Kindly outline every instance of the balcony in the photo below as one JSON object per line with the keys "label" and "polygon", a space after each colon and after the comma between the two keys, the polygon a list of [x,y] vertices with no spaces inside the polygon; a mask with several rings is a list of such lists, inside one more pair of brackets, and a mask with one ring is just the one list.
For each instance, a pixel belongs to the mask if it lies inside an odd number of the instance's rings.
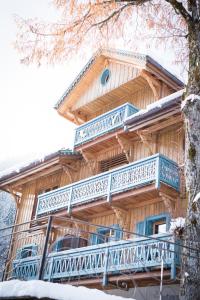
{"label": "balcony", "polygon": [[[82,278],[101,277],[103,284],[106,284],[108,275],[116,275],[123,271],[132,272],[148,272],[160,268],[163,259],[163,266],[171,271],[171,278],[174,279],[176,272],[176,267],[179,263],[179,248],[176,243],[174,245],[174,239],[171,234],[166,233],[144,238],[140,238],[129,240],[124,240],[96,245],[75,249],[68,250],[49,254],[46,258],[43,274],[43,280],[56,281],[63,279],[70,280],[70,279],[74,280]],[[37,257],[15,260],[13,263],[13,277],[24,280],[37,279],[41,259],[38,255]]]}
{"label": "balcony", "polygon": [[133,104],[127,103],[125,104],[97,117],[81,126],[79,126],[76,130],[75,136],[74,145],[75,148],[96,138],[103,135],[120,128],[123,128],[123,123],[126,118],[131,115],[137,112],[139,110],[132,105]]}
{"label": "balcony", "polygon": [[51,213],[56,211],[66,209],[69,213],[72,208],[86,203],[90,203],[100,199],[105,199],[109,202],[113,198],[111,196],[124,192],[138,188],[143,186],[147,186],[153,183],[156,189],[159,189],[161,183],[162,183],[177,191],[179,190],[179,175],[178,164],[159,154],[157,154],[150,157],[134,162],[122,167],[106,172],[91,177],[57,189],[40,195],[38,197],[38,203],[36,215],[38,217],[44,214]]}

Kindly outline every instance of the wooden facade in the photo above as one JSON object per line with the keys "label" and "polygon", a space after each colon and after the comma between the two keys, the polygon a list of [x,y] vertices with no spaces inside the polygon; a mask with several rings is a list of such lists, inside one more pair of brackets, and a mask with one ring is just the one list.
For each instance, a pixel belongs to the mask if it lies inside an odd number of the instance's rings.
{"label": "wooden facade", "polygon": [[[44,161],[19,172],[0,179],[0,187],[14,194],[17,202],[17,211],[16,224],[27,222],[34,218],[34,224],[27,223],[19,227],[21,231],[13,237],[11,258],[16,258],[17,249],[21,249],[26,245],[31,244],[38,245],[37,255],[42,255],[46,232],[38,218],[52,214],[58,217],[66,218],[66,223],[58,220],[52,229],[49,246],[69,232],[69,228],[80,230],[81,236],[88,239],[88,246],[91,241],[91,235],[98,229],[95,225],[111,227],[118,224],[121,229],[130,233],[123,234],[123,239],[132,238],[134,234],[148,235],[146,230],[138,232],[138,224],[154,216],[169,215],[171,219],[179,216],[184,217],[186,209],[185,189],[183,172],[184,162],[184,129],[180,109],[180,102],[175,109],[167,110],[162,104],[154,107],[159,111],[154,113],[149,118],[144,117],[137,126],[127,125],[123,121],[123,125],[107,131],[74,146],[74,152],[58,153],[52,157],[46,157]],[[177,79],[153,61],[146,57],[116,52],[112,50],[98,53],[70,87],[57,105],[58,113],[77,124],[81,126],[93,124],[89,131],[103,127],[105,122],[101,124],[99,118],[104,114],[128,103],[132,105],[138,110],[148,114],[153,103],[183,88],[183,84]],[[152,166],[156,168],[167,158],[164,168],[171,164],[167,172],[171,172],[167,181],[162,180],[159,169],[152,180],[138,182],[132,187],[129,181],[129,187],[123,187],[119,190],[98,196],[89,197],[87,187],[91,189],[99,177],[104,179],[103,175],[123,181],[126,176],[136,176],[139,172],[137,168],[143,168],[143,161],[148,161],[149,156],[152,161]],[[140,119],[140,113],[135,112],[128,117],[129,122],[134,121],[134,113]],[[102,80],[104,70],[109,70],[105,84]],[[173,176],[178,176],[177,186],[170,182]],[[48,203],[49,207],[42,208],[45,213],[40,213],[40,201],[43,206]],[[83,195],[75,200],[71,199],[73,193]],[[136,170],[134,175],[130,175],[129,166]],[[139,176],[148,171],[146,165]],[[83,223],[72,222],[76,218],[83,221]],[[120,180],[115,174],[121,171]],[[84,137],[85,126],[80,133]],[[140,161],[141,167],[137,167],[137,161]],[[169,101],[174,106],[173,97]],[[105,183],[101,180],[101,185],[110,183]],[[162,109],[167,111],[160,114]],[[80,190],[84,185],[84,191]],[[113,116],[111,121],[115,120]],[[160,156],[156,156],[158,152]]]}

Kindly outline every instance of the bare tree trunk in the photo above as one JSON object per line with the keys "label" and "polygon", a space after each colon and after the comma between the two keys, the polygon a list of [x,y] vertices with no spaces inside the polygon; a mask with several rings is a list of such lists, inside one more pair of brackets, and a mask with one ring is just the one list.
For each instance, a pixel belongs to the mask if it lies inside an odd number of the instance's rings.
{"label": "bare tree trunk", "polygon": [[182,280],[180,298],[184,297],[185,300],[195,300],[200,299],[200,22],[196,21],[189,25],[189,77],[186,94],[186,98],[183,104],[183,111],[185,122],[185,138],[186,142],[185,153],[185,173],[187,193],[188,207],[186,219],[186,223],[184,241],[184,245],[190,248],[196,249],[198,250],[187,249],[189,248],[183,250],[182,263]]}

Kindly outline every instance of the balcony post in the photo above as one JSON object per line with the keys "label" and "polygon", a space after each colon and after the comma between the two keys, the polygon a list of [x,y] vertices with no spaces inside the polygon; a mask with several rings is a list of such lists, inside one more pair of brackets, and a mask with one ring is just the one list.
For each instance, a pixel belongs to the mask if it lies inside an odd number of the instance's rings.
{"label": "balcony post", "polygon": [[108,246],[105,251],[105,255],[104,270],[103,277],[102,286],[105,287],[108,283],[107,273],[108,265],[109,250]]}
{"label": "balcony post", "polygon": [[[127,118],[129,114],[129,110],[130,108],[128,104],[127,103],[125,109],[124,120],[123,120],[124,122]],[[126,125],[124,125],[124,131],[127,131],[128,129]]]}
{"label": "balcony post", "polygon": [[107,202],[111,202],[111,188],[112,178],[112,174],[111,172],[108,176],[108,183],[107,198]]}
{"label": "balcony post", "polygon": [[45,265],[46,255],[48,247],[48,244],[50,236],[51,230],[52,220],[52,216],[49,216],[48,218],[47,229],[46,234],[45,241],[42,253],[40,266],[38,275],[38,279],[41,280],[42,280],[44,267]]}
{"label": "balcony post", "polygon": [[161,159],[159,155],[159,153],[156,159],[156,170],[155,174],[156,178],[155,177],[156,181],[156,189],[159,189],[160,187],[160,159]]}
{"label": "balcony post", "polygon": [[73,187],[71,187],[70,190],[69,198],[68,207],[67,212],[68,210],[68,214],[70,214],[71,210],[71,203],[72,195]]}

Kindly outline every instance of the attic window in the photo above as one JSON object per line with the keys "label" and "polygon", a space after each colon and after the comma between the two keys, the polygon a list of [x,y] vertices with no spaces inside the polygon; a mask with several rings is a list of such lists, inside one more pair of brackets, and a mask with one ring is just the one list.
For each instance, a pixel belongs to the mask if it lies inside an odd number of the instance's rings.
{"label": "attic window", "polygon": [[102,72],[101,77],[101,83],[102,85],[106,85],[110,78],[111,74],[111,73],[109,69],[106,69]]}
{"label": "attic window", "polygon": [[110,170],[119,166],[121,166],[125,164],[128,164],[128,161],[125,154],[123,153],[121,154],[120,154],[116,156],[106,160],[102,160],[100,163],[100,171],[103,172]]}

